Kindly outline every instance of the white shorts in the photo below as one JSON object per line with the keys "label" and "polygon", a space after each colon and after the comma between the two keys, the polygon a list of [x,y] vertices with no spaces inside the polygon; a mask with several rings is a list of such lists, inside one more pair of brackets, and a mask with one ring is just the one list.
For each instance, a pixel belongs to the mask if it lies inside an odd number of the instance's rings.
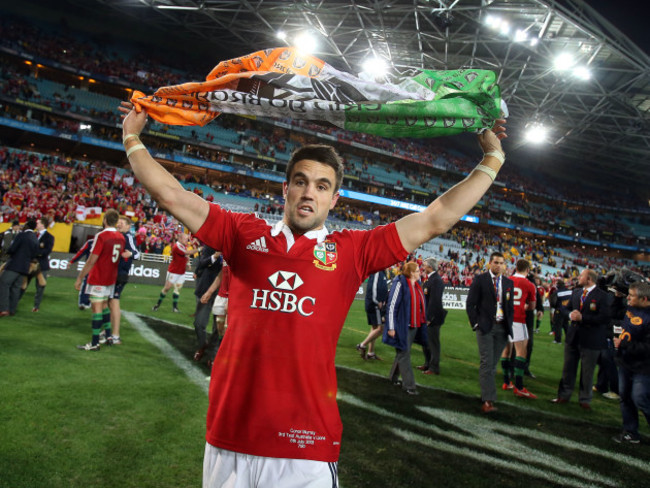
{"label": "white shorts", "polygon": [[520,342],[529,339],[528,330],[525,323],[513,322],[512,331],[513,329],[513,335],[508,337],[509,342],[512,343]]}
{"label": "white shorts", "polygon": [[172,284],[181,285],[183,285],[185,280],[185,274],[178,274],[167,272],[166,279],[166,281]]}
{"label": "white shorts", "polygon": [[338,488],[337,463],[311,460],[278,458],[262,457],[239,453],[218,448],[206,443],[203,470],[203,488],[247,488],[251,487],[264,488]]}
{"label": "white shorts", "polygon": [[94,301],[108,299],[113,296],[115,285],[106,286],[98,285],[86,285],[86,292],[90,297],[90,299]]}
{"label": "white shorts", "polygon": [[212,314],[222,316],[226,315],[227,308],[228,298],[217,295],[214,302],[212,310]]}

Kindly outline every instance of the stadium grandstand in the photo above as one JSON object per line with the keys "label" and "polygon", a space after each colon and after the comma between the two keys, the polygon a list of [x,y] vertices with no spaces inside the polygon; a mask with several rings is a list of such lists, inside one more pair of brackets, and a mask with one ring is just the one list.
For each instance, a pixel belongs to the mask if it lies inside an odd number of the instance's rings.
{"label": "stadium grandstand", "polygon": [[[269,47],[291,45],[302,30],[309,30],[316,43],[314,54],[342,71],[358,74],[367,59],[383,59],[389,70],[478,68],[493,70],[509,107],[507,161],[496,182],[479,202],[453,229],[418,248],[408,259],[437,258],[442,279],[450,287],[467,289],[495,250],[504,253],[510,275],[518,258],[528,259],[547,290],[560,279],[575,280],[586,265],[603,275],[623,267],[645,276],[650,276],[650,195],[648,191],[650,83],[648,55],[595,10],[582,1],[524,0],[330,2],[146,0],[142,1],[70,0],[58,2],[29,0],[0,6],[0,233],[15,220],[25,222],[45,215],[51,220],[56,252],[69,256],[100,229],[103,212],[111,207],[130,217],[143,261],[166,261],[181,224],[158,207],[134,176],[124,152],[119,105],[137,90],[149,94],[161,87],[203,79],[218,62]],[[329,213],[328,230],[370,229],[419,210],[469,174],[479,155],[473,135],[422,139],[380,137],[308,121],[223,114],[205,126],[176,126],[150,121],[141,137],[156,159],[189,190],[234,212],[256,213],[272,224],[282,219],[285,172],[292,151],[305,143],[333,144],[344,160],[345,172],[338,205]],[[569,53],[574,57],[561,66],[557,57]],[[599,478],[593,486],[612,486]]]}
{"label": "stadium grandstand", "polygon": [[[119,116],[114,108],[135,89],[151,91],[159,85],[200,78],[196,70],[184,72],[116,44],[108,50],[83,31],[61,34],[51,24],[30,22],[18,15],[2,17],[1,72],[3,165],[10,170],[3,178],[3,221],[49,212],[56,222],[74,223],[76,208],[105,208],[117,204],[135,218],[137,228],[150,222],[157,209],[137,187],[123,182],[130,181],[120,143]],[[281,205],[281,181],[290,152],[303,142],[336,142],[346,164],[343,205],[331,215],[332,228],[365,227],[386,223],[422,206],[464,177],[471,168],[473,152],[455,141],[388,139],[287,120],[252,119],[225,115],[206,127],[165,126],[156,122],[148,126],[147,142],[157,149],[156,156],[194,191],[235,210],[260,211],[270,221]],[[515,152],[514,164],[506,166],[499,181],[461,225],[472,234],[491,236],[479,250],[466,247],[472,240],[458,239],[455,231],[423,247],[417,254],[434,255],[444,260],[460,249],[461,268],[480,262],[494,249],[530,258],[547,278],[562,275],[588,253],[593,263],[608,271],[613,263],[643,271],[650,226],[646,189],[625,182],[618,190],[609,179],[604,193],[602,179],[585,180],[578,191],[566,175],[536,174],[526,167],[528,157]],[[107,186],[95,189],[80,168],[101,166]],[[172,234],[148,225],[148,237],[164,241],[154,249],[162,252]],[[65,207],[42,206],[41,191],[48,199],[54,182],[58,185],[56,199],[65,203]],[[29,179],[28,168],[42,172],[27,196],[16,190]],[[77,194],[70,194],[65,183],[79,176]],[[129,189],[116,197],[115,190]],[[112,198],[97,197],[100,191]]]}

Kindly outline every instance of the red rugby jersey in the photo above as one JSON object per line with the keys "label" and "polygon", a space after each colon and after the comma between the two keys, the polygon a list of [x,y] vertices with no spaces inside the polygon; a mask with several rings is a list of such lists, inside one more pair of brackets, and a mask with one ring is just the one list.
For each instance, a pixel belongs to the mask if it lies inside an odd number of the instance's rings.
{"label": "red rugby jersey", "polygon": [[168,272],[175,274],[185,274],[187,268],[188,256],[185,255],[187,248],[177,241],[172,247],[171,253],[172,259],[168,268]]}
{"label": "red rugby jersey", "polygon": [[526,315],[525,304],[536,301],[536,286],[523,275],[515,274],[510,278],[514,283],[514,310],[513,321],[526,324]]}
{"label": "red rugby jersey", "polygon": [[210,204],[209,217],[196,235],[205,244],[223,252],[231,273],[229,300],[228,331],[215,358],[210,389],[206,441],[213,446],[258,456],[315,460],[332,462],[338,460],[342,429],[336,398],[337,387],[334,361],[337,341],[349,308],[362,282],[370,273],[382,270],[407,257],[394,225],[382,226],[370,231],[345,231],[328,234],[326,228],[295,237],[281,221],[273,227],[251,214],[241,214],[223,210],[217,204]]}
{"label": "red rugby jersey", "polygon": [[94,285],[109,286],[115,284],[118,272],[118,267],[120,256],[124,249],[125,243],[125,239],[123,234],[114,228],[105,228],[95,236],[91,253],[98,256],[97,261],[90,271],[87,280],[88,285]]}

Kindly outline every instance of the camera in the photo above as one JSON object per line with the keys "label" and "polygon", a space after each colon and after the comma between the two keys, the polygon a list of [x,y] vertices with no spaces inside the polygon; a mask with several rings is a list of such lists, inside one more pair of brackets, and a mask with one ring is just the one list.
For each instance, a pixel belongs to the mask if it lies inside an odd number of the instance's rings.
{"label": "camera", "polygon": [[626,268],[622,268],[618,270],[613,270],[606,274],[604,277],[603,283],[607,290],[613,293],[617,292],[627,296],[629,290],[629,286],[633,283],[640,282],[647,282],[643,275],[632,271]]}

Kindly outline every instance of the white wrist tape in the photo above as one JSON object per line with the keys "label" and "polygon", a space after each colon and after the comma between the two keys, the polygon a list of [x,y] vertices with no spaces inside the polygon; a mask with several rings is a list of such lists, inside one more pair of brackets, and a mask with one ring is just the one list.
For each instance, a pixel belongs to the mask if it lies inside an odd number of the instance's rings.
{"label": "white wrist tape", "polygon": [[134,138],[139,138],[139,134],[131,133],[129,133],[123,137],[123,144],[125,144],[129,139]]}
{"label": "white wrist tape", "polygon": [[492,152],[485,153],[484,157],[485,156],[490,156],[494,157],[499,160],[502,165],[505,161],[505,156],[503,153],[496,151],[490,151]]}
{"label": "white wrist tape", "polygon": [[479,164],[473,169],[483,172],[488,175],[491,179],[493,181],[494,181],[497,175],[497,171],[491,168],[481,164]]}
{"label": "white wrist tape", "polygon": [[128,157],[133,153],[136,151],[143,149],[145,149],[147,148],[143,145],[145,144],[136,144],[127,150],[126,155]]}

